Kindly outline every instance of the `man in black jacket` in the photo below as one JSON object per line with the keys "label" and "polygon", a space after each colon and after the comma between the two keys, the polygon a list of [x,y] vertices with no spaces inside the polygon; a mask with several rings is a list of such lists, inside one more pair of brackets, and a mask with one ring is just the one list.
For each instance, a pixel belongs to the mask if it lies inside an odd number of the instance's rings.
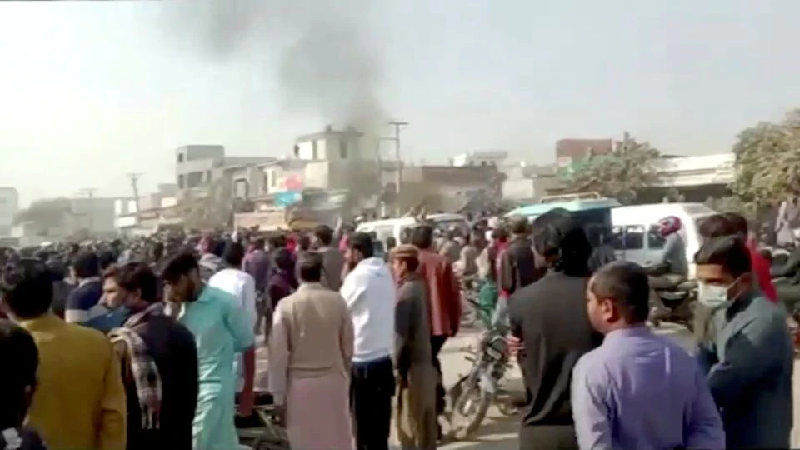
{"label": "man in black jacket", "polygon": [[512,237],[507,247],[500,255],[500,289],[503,296],[510,297],[519,289],[533,283],[541,277],[543,271],[537,269],[531,241],[529,237],[529,225],[527,219],[523,217],[516,217],[511,221],[510,228]]}
{"label": "man in black jacket", "polygon": [[590,273],[587,260],[593,251],[584,231],[567,211],[550,211],[534,223],[533,241],[536,252],[546,267],[547,274],[535,283],[516,291],[508,302],[512,336],[521,341],[522,346],[517,357],[523,373],[527,401],[519,438],[521,449],[536,448],[578,448],[570,402],[570,380],[572,368],[582,355],[600,345],[603,336],[593,330],[588,318],[586,306],[586,288]]}

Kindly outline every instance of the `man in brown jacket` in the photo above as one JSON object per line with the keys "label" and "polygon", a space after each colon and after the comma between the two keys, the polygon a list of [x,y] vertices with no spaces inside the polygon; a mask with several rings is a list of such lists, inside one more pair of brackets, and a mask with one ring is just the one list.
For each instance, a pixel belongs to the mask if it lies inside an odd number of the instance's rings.
{"label": "man in brown jacket", "polygon": [[459,328],[462,311],[460,288],[456,279],[451,263],[433,249],[433,228],[427,224],[414,229],[411,242],[419,251],[418,255],[419,265],[418,272],[426,282],[431,339],[432,361],[438,373],[437,394],[437,414],[442,414],[444,410],[444,399],[445,393],[441,381],[441,366],[438,357],[439,352],[448,338],[455,336]]}
{"label": "man in brown jacket", "polygon": [[402,245],[393,249],[390,254],[391,267],[399,286],[397,303],[395,311],[395,348],[393,357],[398,377],[396,423],[398,439],[402,449],[435,449],[437,440],[436,402],[434,396],[438,377],[432,362],[426,290],[425,282],[417,272],[419,262],[417,248],[410,245]]}

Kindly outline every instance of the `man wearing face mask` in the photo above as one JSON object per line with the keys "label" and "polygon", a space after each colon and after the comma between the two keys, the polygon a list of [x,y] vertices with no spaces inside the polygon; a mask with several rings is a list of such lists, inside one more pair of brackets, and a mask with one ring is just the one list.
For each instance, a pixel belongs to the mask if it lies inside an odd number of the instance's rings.
{"label": "man wearing face mask", "polygon": [[[162,305],[158,299],[158,279],[146,263],[129,263],[117,269],[105,279],[105,284],[113,283],[115,287],[114,300],[125,307],[129,314],[121,328],[114,329],[109,336],[121,363],[123,381],[127,395],[127,448],[136,449],[160,446],[175,448],[190,449],[192,444],[192,423],[197,405],[198,379],[197,351],[193,335],[187,328],[162,313]],[[153,376],[147,380],[137,377],[135,373],[149,373]]]}
{"label": "man wearing face mask", "polygon": [[786,314],[782,308],[766,299],[761,291],[755,287],[751,267],[750,253],[743,240],[736,236],[708,239],[695,255],[696,271],[698,282],[698,301],[712,312],[707,341],[700,343],[697,353],[701,366],[708,372],[707,378],[713,398],[720,409],[727,440],[727,448],[789,448],[792,425],[792,392],[793,344],[786,323]]}

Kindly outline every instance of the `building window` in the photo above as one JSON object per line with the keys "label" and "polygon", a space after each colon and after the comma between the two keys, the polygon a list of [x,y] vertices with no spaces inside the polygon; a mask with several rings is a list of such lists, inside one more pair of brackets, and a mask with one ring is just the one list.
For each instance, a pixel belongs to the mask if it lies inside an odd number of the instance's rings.
{"label": "building window", "polygon": [[345,159],[347,159],[348,148],[347,147],[347,141],[344,139],[340,139],[339,142],[339,150],[340,158]]}
{"label": "building window", "polygon": [[317,140],[313,140],[312,143],[312,150],[311,159],[313,160],[317,160],[318,158],[318,142]]}
{"label": "building window", "polygon": [[295,144],[293,148],[293,153],[296,158],[299,158],[299,145]]}
{"label": "building window", "polygon": [[181,153],[180,152],[177,156],[177,161],[178,163],[182,163],[184,159],[184,155]]}
{"label": "building window", "polygon": [[208,170],[210,171],[206,171],[206,182],[211,182],[212,180],[212,171]]}
{"label": "building window", "polygon": [[179,189],[184,189],[185,187],[185,176],[183,175],[179,175],[178,177],[178,181],[177,181]]}

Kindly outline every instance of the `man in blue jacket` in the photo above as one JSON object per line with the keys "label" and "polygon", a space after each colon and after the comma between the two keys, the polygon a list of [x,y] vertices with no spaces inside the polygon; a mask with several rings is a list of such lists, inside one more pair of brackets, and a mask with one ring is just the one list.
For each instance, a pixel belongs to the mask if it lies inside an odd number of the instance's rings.
{"label": "man in blue jacket", "polygon": [[786,321],[786,315],[782,307],[766,299],[756,286],[751,270],[750,252],[741,237],[729,236],[707,240],[695,256],[698,285],[698,301],[711,310],[711,321],[708,340],[700,344],[697,355],[703,368],[707,370],[707,378],[712,395],[720,411],[726,434],[727,448],[790,448],[790,437],[793,421],[792,393],[793,345]]}

